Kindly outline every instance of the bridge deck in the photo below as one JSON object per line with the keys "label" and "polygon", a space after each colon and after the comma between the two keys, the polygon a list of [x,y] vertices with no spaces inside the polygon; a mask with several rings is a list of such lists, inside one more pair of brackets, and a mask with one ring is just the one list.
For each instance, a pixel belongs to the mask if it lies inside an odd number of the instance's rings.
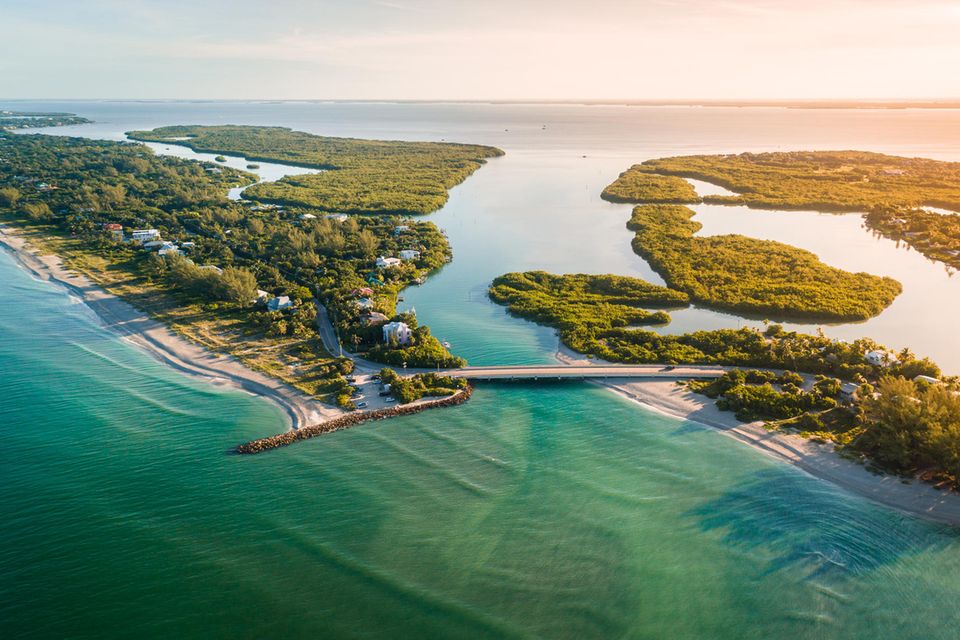
{"label": "bridge deck", "polygon": [[472,380],[554,380],[571,379],[575,380],[622,378],[646,378],[679,379],[720,377],[727,369],[723,367],[697,366],[683,366],[669,367],[662,365],[527,365],[523,366],[476,366],[444,371],[444,375]]}

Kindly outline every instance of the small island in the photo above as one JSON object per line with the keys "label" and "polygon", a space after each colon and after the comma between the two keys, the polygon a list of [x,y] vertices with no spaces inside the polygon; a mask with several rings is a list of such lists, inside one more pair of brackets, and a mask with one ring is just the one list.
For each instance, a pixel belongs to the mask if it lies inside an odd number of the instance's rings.
{"label": "small island", "polygon": [[902,292],[902,286],[895,279],[863,273],[851,273],[824,264],[811,252],[778,242],[751,238],[741,235],[695,236],[701,225],[692,219],[696,212],[682,205],[637,205],[627,226],[636,233],[632,246],[672,288],[683,291],[695,302],[714,308],[778,319],[833,321],[864,320],[879,314]]}
{"label": "small island", "polygon": [[[960,269],[960,185],[960,163],[856,151],[804,151],[800,152],[746,153],[735,155],[697,155],[654,159],[633,166],[605,190],[603,197],[612,201],[645,204],[669,202],[681,203],[739,204],[755,208],[863,213],[867,225],[887,237],[904,242],[930,258]],[[730,195],[697,196],[688,192],[676,181],[691,177],[721,186],[735,193]]]}
{"label": "small island", "polygon": [[33,128],[57,127],[93,123],[89,119],[65,112],[35,112],[0,110],[0,131]]}
{"label": "small island", "polygon": [[393,214],[408,215],[427,214],[440,208],[446,203],[448,190],[465,180],[489,158],[504,155],[495,147],[450,143],[365,140],[350,138],[325,137],[281,127],[244,126],[170,126],[147,131],[134,131],[127,134],[133,139],[154,142],[176,142],[199,152],[232,154],[255,160],[280,162],[324,170],[317,174],[288,176],[278,181],[257,184],[247,191],[246,196],[264,202],[353,214]]}

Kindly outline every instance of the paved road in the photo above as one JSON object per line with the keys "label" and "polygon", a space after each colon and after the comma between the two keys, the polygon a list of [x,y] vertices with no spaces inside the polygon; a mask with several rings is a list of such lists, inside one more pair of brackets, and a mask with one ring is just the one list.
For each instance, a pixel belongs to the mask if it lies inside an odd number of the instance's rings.
{"label": "paved road", "polygon": [[468,367],[443,371],[444,375],[472,380],[549,380],[572,379],[623,379],[628,378],[671,379],[706,378],[719,377],[729,368],[723,367],[682,365],[674,367],[662,365],[562,365],[493,366],[484,366]]}
{"label": "paved road", "polygon": [[[621,365],[597,364],[593,365],[559,364],[558,365],[472,366],[439,371],[445,375],[472,380],[500,380],[623,379],[628,378],[669,379],[709,378],[721,375],[731,367],[684,365],[669,367],[662,365]],[[354,360],[357,375],[379,371],[384,365],[369,361],[342,350],[331,321],[323,305],[317,303],[317,325],[321,340],[328,351],[335,355],[341,354]],[[416,373],[434,370],[430,369],[409,369],[401,373]]]}

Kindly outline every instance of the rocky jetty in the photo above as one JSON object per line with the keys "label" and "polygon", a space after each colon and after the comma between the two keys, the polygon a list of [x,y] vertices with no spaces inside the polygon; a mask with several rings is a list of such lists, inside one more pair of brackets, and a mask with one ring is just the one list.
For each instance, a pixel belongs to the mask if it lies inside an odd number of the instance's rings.
{"label": "rocky jetty", "polygon": [[415,414],[428,409],[455,406],[465,402],[472,396],[472,387],[468,386],[454,394],[440,399],[365,412],[350,413],[325,422],[240,444],[233,450],[239,454],[255,454],[289,445],[293,443],[354,426],[365,422]]}

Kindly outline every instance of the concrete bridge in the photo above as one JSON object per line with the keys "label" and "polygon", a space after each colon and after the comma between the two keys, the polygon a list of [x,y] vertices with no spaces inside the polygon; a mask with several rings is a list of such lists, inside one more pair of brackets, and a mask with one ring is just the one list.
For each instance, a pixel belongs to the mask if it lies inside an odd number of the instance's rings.
{"label": "concrete bridge", "polygon": [[487,366],[473,366],[441,371],[443,375],[475,381],[599,380],[618,379],[665,379],[674,380],[696,378],[717,378],[730,368],[724,367],[685,365],[672,366],[660,365],[594,365],[561,364],[555,365]]}
{"label": "concrete bridge", "polygon": [[[392,367],[402,375],[433,372],[452,377],[462,378],[472,381],[526,381],[649,379],[678,380],[696,378],[716,378],[734,367],[699,365],[683,365],[671,366],[660,364],[635,365],[597,364],[573,364],[486,366],[469,366],[458,369],[421,369]],[[347,356],[354,362],[357,372],[375,373],[386,365],[369,361],[345,351],[339,341],[325,307],[317,302],[317,326],[324,346],[330,353]]]}

